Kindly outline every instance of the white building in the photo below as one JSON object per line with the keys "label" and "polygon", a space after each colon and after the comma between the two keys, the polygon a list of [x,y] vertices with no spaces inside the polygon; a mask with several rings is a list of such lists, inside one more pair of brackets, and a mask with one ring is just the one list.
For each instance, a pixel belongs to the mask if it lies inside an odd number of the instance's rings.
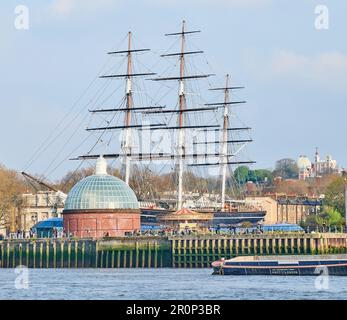
{"label": "white building", "polygon": [[327,155],[325,159],[321,159],[317,148],[316,150],[315,157],[313,162],[310,161],[308,157],[304,156],[300,156],[297,162],[298,167],[299,171],[299,179],[304,180],[308,178],[318,177],[329,174],[337,173],[341,172],[338,166],[337,161],[333,159],[331,155]]}
{"label": "white building", "polygon": [[38,222],[45,220],[49,218],[57,217],[61,217],[61,214],[64,208],[64,204],[66,199],[66,194],[60,191],[56,192],[52,191],[39,191],[35,194],[30,193],[22,195],[23,199],[23,206],[21,210],[20,217],[20,222],[21,230],[28,231]]}

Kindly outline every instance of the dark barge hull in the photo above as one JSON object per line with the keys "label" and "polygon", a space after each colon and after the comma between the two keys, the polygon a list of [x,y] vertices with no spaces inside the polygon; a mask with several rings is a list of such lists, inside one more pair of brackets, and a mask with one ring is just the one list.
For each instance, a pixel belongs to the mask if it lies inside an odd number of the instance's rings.
{"label": "dark barge hull", "polygon": [[307,267],[299,268],[295,267],[267,268],[259,268],[255,267],[251,268],[245,268],[241,267],[235,268],[225,268],[220,269],[215,267],[213,274],[232,275],[266,275],[303,276],[316,276],[320,275],[343,276],[347,276],[347,265],[342,266],[324,266],[320,265],[315,267]]}
{"label": "dark barge hull", "polygon": [[255,257],[254,260],[246,259],[242,262],[242,257],[239,257],[224,261],[220,260],[212,263],[213,270],[213,274],[224,275],[261,275],[308,276],[328,275],[335,276],[347,276],[347,258],[338,259],[335,257],[331,259],[325,258],[320,260],[317,256],[313,258],[311,257],[306,257],[301,256],[297,260],[293,256],[286,261],[284,257],[278,257],[278,260],[267,260],[266,257],[260,258]]}

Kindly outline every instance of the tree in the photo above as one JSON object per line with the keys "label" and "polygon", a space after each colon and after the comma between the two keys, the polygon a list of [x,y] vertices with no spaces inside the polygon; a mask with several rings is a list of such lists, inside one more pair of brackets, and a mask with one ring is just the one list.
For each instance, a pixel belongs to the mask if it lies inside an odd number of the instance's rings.
{"label": "tree", "polygon": [[322,211],[318,214],[310,214],[305,220],[301,222],[301,226],[305,228],[309,228],[310,230],[314,230],[318,227],[336,227],[338,228],[342,226],[344,222],[344,220],[340,212],[335,209],[331,207],[325,206]]}
{"label": "tree", "polygon": [[294,179],[298,178],[298,174],[299,170],[295,160],[288,158],[283,158],[285,159],[277,160],[276,164],[274,172],[273,171],[274,176],[280,176],[284,179]]}
{"label": "tree", "polygon": [[251,170],[250,173],[249,177],[249,181],[258,182],[260,182],[265,183],[263,182],[271,183],[273,179],[273,175],[271,171],[266,169],[258,169],[254,170]]}
{"label": "tree", "polygon": [[24,180],[16,171],[8,169],[0,164],[0,228],[4,228],[9,229],[11,225],[13,228],[17,228],[17,221],[18,215],[23,204],[22,201],[21,194],[28,190]]}
{"label": "tree", "polygon": [[308,184],[306,181],[298,180],[288,180],[286,181],[282,181],[277,184],[275,188],[275,192],[278,193],[291,194],[296,195],[305,196],[309,193]]}
{"label": "tree", "polygon": [[335,177],[335,178],[328,186],[325,191],[325,195],[324,202],[325,205],[332,208],[345,215],[344,192],[345,184],[344,177]]}
{"label": "tree", "polygon": [[78,182],[84,178],[94,173],[94,167],[86,167],[88,168],[83,168],[76,170],[67,172],[60,180],[55,186],[60,190],[65,193],[68,193],[73,186]]}
{"label": "tree", "polygon": [[236,180],[239,184],[243,184],[247,182],[248,181],[249,173],[250,170],[249,169],[247,166],[240,166],[236,168],[234,172],[234,176]]}
{"label": "tree", "polygon": [[271,183],[273,179],[273,175],[271,171],[266,169],[261,169],[251,170],[246,166],[240,166],[234,170],[234,176],[237,182],[242,185],[248,181],[251,181],[255,183],[265,183],[263,182]]}
{"label": "tree", "polygon": [[328,226],[333,226],[340,227],[343,223],[343,218],[340,212],[333,208],[329,207],[325,207],[324,210],[324,216]]}

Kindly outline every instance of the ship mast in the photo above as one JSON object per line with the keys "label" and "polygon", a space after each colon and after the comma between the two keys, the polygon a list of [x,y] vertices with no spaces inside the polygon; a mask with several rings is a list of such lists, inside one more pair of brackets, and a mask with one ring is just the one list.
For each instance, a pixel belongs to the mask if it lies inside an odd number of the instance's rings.
{"label": "ship mast", "polygon": [[227,104],[229,101],[229,88],[228,90],[229,82],[229,74],[227,74],[226,77],[226,83],[224,93],[224,102],[223,123],[223,137],[221,149],[222,149],[221,164],[222,181],[221,202],[221,207],[222,211],[224,210],[225,206],[225,196],[226,182],[227,164],[226,164],[228,149],[227,138],[228,140],[228,125],[229,121],[228,108]]}
{"label": "ship mast", "polygon": [[[178,173],[177,194],[177,209],[180,210],[183,206],[183,183],[184,163],[184,159],[188,158],[186,152],[186,129],[217,128],[219,128],[219,125],[189,125],[185,120],[185,114],[188,113],[197,112],[212,111],[218,109],[214,106],[204,107],[203,108],[191,107],[187,108],[186,101],[185,82],[188,80],[206,78],[212,75],[210,74],[186,75],[185,70],[185,56],[203,53],[203,51],[185,51],[186,39],[186,35],[189,34],[199,33],[201,30],[190,31],[186,31],[186,24],[183,19],[181,32],[165,34],[167,36],[180,36],[180,52],[176,53],[163,54],[162,57],[179,57],[179,77],[165,77],[153,79],[155,81],[165,81],[178,80],[179,90],[178,89],[179,102],[179,106],[178,110],[168,110],[150,111],[145,113],[177,113],[178,115],[177,127],[168,127],[163,129],[169,129],[178,130],[177,156],[176,157],[177,160],[176,165]],[[202,156],[206,158],[208,154],[194,154],[193,157],[196,158]]]}
{"label": "ship mast", "polygon": [[125,181],[129,186],[130,172],[130,157],[127,155],[131,154],[131,128],[129,127],[131,123],[131,109],[133,104],[132,91],[132,82],[131,78],[132,68],[132,63],[131,40],[132,35],[130,31],[128,33],[128,44],[127,63],[127,67],[126,90],[126,108],[127,110],[125,114],[125,124],[128,128],[125,128],[125,135],[124,148],[123,148],[125,155]]}
{"label": "ship mast", "polygon": [[[186,36],[200,32],[200,30],[188,31],[184,20],[180,32],[164,34],[167,36],[180,36],[180,49],[178,52],[162,54],[161,57],[168,57],[179,58],[179,74],[171,77],[160,77],[150,79],[153,81],[178,81],[178,107],[172,108],[168,108],[160,106],[150,106],[146,107],[134,106],[132,90],[132,83],[133,77],[139,77],[149,75],[153,75],[156,73],[133,73],[132,57],[132,53],[142,51],[147,51],[150,49],[132,49],[132,34],[128,32],[128,46],[127,50],[111,52],[108,54],[127,54],[127,69],[126,74],[106,75],[100,78],[111,78],[120,79],[124,78],[126,81],[126,103],[125,107],[119,106],[115,108],[88,110],[93,113],[106,112],[125,112],[125,119],[123,125],[108,123],[107,126],[94,128],[87,128],[87,131],[125,130],[124,141],[122,145],[122,151],[118,153],[113,153],[103,154],[104,158],[120,158],[125,161],[125,181],[129,184],[130,172],[130,161],[172,160],[176,163],[178,177],[177,190],[177,209],[183,208],[183,177],[185,161],[189,159],[206,159],[209,157],[220,157],[220,153],[187,153],[186,129],[195,129],[216,130],[220,128],[220,124],[209,124],[205,125],[200,123],[191,124],[186,121],[186,114],[198,112],[203,112],[216,111],[220,107],[220,103],[214,105],[194,106],[187,107],[185,85],[187,81],[209,77],[212,74],[191,74],[187,75],[185,70],[186,56],[190,56],[203,53],[203,51],[190,51],[186,50]],[[131,143],[131,129],[135,128],[138,131],[148,130],[152,131],[159,130],[169,130],[178,133],[175,137],[177,139],[175,148],[169,153],[145,153],[141,152],[137,153],[133,152],[134,147]],[[139,124],[134,124],[132,118],[133,114],[138,112],[146,115],[177,114],[177,119],[174,125],[170,125],[163,123]],[[98,158],[100,154],[91,154],[91,151],[86,154],[73,159],[73,160],[94,159]]]}
{"label": "ship mast", "polygon": [[183,127],[183,111],[185,108],[185,87],[184,78],[185,74],[184,70],[185,64],[184,58],[185,34],[184,35],[185,29],[185,21],[183,21],[182,26],[181,45],[180,66],[180,70],[179,91],[179,128],[180,126],[179,132],[179,136],[178,153],[179,157],[178,172],[178,199],[177,208],[179,211],[182,207],[183,199],[183,157],[185,146],[185,129],[181,127]]}
{"label": "ship mast", "polygon": [[[155,73],[133,73],[132,54],[133,53],[148,51],[151,49],[132,49],[132,34],[129,30],[128,35],[128,41],[127,50],[108,52],[108,54],[116,55],[121,54],[127,54],[127,66],[125,74],[116,74],[99,76],[102,78],[125,79],[125,107],[121,107],[106,109],[102,109],[88,110],[92,113],[104,113],[125,112],[124,125],[112,126],[110,122],[106,127],[88,128],[85,130],[90,131],[123,130],[124,130],[124,133],[122,145],[122,153],[118,154],[109,154],[108,158],[116,158],[120,157],[124,160],[125,166],[125,175],[124,179],[127,184],[129,184],[131,170],[132,148],[131,130],[134,128],[149,129],[153,127],[160,127],[166,124],[151,124],[146,126],[136,125],[132,125],[132,113],[141,110],[141,111],[146,110],[160,109],[163,107],[154,107],[150,106],[146,107],[133,107],[132,83],[133,77],[140,77],[144,76],[155,75]],[[98,158],[100,155],[85,155],[77,158],[78,160],[92,158]]]}
{"label": "ship mast", "polygon": [[[234,86],[230,86],[230,77],[227,73],[225,87],[213,88],[208,90],[215,91],[224,91],[224,98],[223,102],[208,103],[204,105],[211,106],[215,106],[223,109],[223,123],[221,135],[221,139],[216,141],[212,141],[196,142],[196,144],[220,144],[220,158],[219,162],[211,163],[204,163],[192,164],[189,166],[219,166],[221,170],[221,210],[224,211],[225,209],[226,187],[227,169],[229,165],[252,164],[256,162],[252,161],[230,161],[229,159],[236,156],[238,152],[242,149],[245,144],[254,140],[250,139],[229,139],[228,134],[229,132],[233,132],[244,131],[252,128],[246,127],[231,127],[229,121],[229,108],[234,105],[246,103],[246,101],[230,101],[230,91],[239,89],[243,89],[245,87]],[[229,150],[229,144],[244,144],[233,154],[230,152],[233,150]],[[203,129],[206,130],[211,130],[209,129]]]}

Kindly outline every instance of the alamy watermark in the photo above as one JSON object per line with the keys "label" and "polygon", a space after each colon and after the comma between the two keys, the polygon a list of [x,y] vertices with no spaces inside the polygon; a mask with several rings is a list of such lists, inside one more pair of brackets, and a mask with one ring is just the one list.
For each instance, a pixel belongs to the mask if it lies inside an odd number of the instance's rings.
{"label": "alamy watermark", "polygon": [[329,272],[327,267],[326,266],[322,266],[316,268],[314,273],[319,275],[317,277],[315,280],[315,288],[320,291],[329,290]]}
{"label": "alamy watermark", "polygon": [[16,276],[14,285],[17,290],[29,289],[29,271],[28,267],[22,265],[15,267],[15,273],[19,275],[17,276]]}
{"label": "alamy watermark", "polygon": [[30,23],[29,14],[29,9],[27,6],[23,5],[17,5],[14,10],[15,17],[14,24],[15,28],[18,30],[28,30],[30,26],[29,21]]}
{"label": "alamy watermark", "polygon": [[316,30],[328,30],[330,25],[329,16],[329,8],[325,5],[317,5],[315,8],[314,12],[316,15],[315,22],[314,20],[314,25]]}

